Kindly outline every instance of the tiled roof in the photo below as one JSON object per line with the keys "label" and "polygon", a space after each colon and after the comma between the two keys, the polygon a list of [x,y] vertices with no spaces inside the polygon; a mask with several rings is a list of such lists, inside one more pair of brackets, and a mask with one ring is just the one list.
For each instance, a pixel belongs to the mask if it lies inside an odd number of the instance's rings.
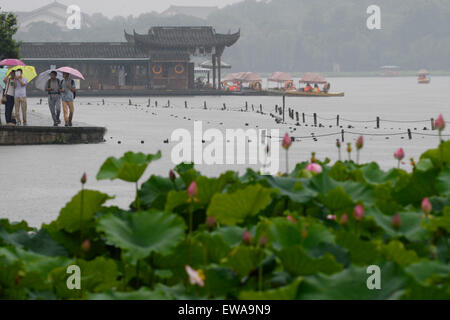
{"label": "tiled roof", "polygon": [[134,46],[129,43],[124,42],[120,43],[91,43],[87,42],[81,43],[74,43],[70,42],[66,43],[57,42],[59,43],[45,42],[40,43],[22,42],[20,48],[20,52],[23,59],[52,59],[78,59],[83,58],[100,59],[113,58],[124,59],[128,58],[132,59],[139,58],[148,58],[148,53],[139,50]]}
{"label": "tiled roof", "polygon": [[151,48],[187,48],[210,47],[228,47],[234,44],[240,38],[240,31],[234,34],[217,34],[212,27],[152,27],[147,35],[137,34],[135,31],[133,35],[125,33],[127,41],[136,43]]}

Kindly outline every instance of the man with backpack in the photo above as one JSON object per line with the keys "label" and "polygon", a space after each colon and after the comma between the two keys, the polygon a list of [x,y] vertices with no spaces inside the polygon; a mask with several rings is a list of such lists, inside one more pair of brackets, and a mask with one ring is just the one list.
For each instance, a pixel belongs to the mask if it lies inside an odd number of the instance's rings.
{"label": "man with backpack", "polygon": [[69,74],[67,73],[63,73],[63,79],[61,82],[61,94],[63,110],[64,114],[65,124],[66,127],[72,127],[72,122],[74,111],[74,101],[76,93],[75,84],[74,80],[70,79]]}
{"label": "man with backpack", "polygon": [[53,70],[50,74],[50,78],[47,83],[46,88],[48,95],[48,103],[52,118],[55,126],[57,126],[61,123],[60,119],[61,107],[61,83],[59,79],[57,79],[57,72]]}

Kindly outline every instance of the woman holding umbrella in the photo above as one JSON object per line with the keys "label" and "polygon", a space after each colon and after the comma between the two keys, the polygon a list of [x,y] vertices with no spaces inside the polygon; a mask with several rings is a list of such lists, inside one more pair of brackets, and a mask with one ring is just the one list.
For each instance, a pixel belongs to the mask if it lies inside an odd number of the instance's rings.
{"label": "woman holding umbrella", "polygon": [[15,71],[9,72],[9,76],[6,76],[3,81],[5,84],[5,95],[6,99],[5,108],[5,116],[6,124],[9,126],[14,126],[15,124],[13,121],[12,117],[12,113],[14,108],[15,100],[15,89],[14,85],[15,79],[16,78]]}
{"label": "woman holding umbrella", "polygon": [[69,73],[65,72],[63,74],[63,79],[61,83],[61,96],[64,115],[65,123],[65,127],[72,127],[72,122],[74,111],[74,102],[75,86],[74,81],[70,79]]}

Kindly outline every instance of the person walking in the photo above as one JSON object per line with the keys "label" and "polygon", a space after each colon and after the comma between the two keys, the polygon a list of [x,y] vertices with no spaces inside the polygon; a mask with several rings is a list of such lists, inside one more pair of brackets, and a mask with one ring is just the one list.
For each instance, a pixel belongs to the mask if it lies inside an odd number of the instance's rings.
{"label": "person walking", "polygon": [[74,111],[75,84],[73,80],[70,79],[70,75],[67,73],[63,73],[63,79],[61,83],[61,96],[64,115],[65,123],[65,127],[72,127],[72,122]]}
{"label": "person walking", "polygon": [[15,101],[15,90],[14,86],[15,76],[15,71],[12,71],[9,76],[10,77],[6,76],[3,81],[4,81],[5,85],[5,95],[6,99],[5,108],[5,120],[7,125],[10,126],[14,126],[15,124],[13,121],[12,115],[14,107]]}
{"label": "person walking", "polygon": [[17,125],[21,125],[20,111],[22,111],[23,126],[27,126],[27,105],[26,88],[28,83],[27,79],[23,78],[22,73],[24,72],[20,69],[16,69],[16,78],[14,82],[15,94],[15,116]]}
{"label": "person walking", "polygon": [[53,120],[54,126],[58,126],[61,122],[60,120],[61,108],[61,93],[62,89],[61,87],[61,83],[59,79],[57,79],[57,72],[53,70],[50,74],[50,78],[47,83],[45,90],[47,91],[48,95],[48,103],[51,114]]}

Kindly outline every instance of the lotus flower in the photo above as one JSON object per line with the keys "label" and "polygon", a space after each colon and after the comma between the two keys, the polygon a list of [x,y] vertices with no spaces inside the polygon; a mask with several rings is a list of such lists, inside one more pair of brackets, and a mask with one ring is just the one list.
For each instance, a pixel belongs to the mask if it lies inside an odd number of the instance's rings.
{"label": "lotus flower", "polygon": [[361,136],[357,139],[356,144],[356,146],[357,150],[361,150],[363,148],[364,144],[364,140],[363,136]]}
{"label": "lotus flower", "polygon": [[84,252],[88,252],[89,251],[91,247],[91,243],[89,239],[85,240],[82,244],[81,247]]}
{"label": "lotus flower", "polygon": [[421,207],[422,209],[427,215],[431,213],[432,209],[432,205],[428,198],[424,198],[421,204]]}
{"label": "lotus flower", "polygon": [[294,223],[298,223],[296,222],[298,221],[291,216],[288,216],[287,219],[288,220]]}
{"label": "lotus flower", "polygon": [[348,216],[345,212],[341,217],[340,222],[342,225],[347,225],[348,223]]}
{"label": "lotus flower", "polygon": [[393,217],[392,221],[392,225],[395,229],[399,229],[401,225],[402,220],[401,219],[399,214],[397,212]]}
{"label": "lotus flower", "polygon": [[401,148],[399,148],[394,154],[394,158],[398,160],[398,168],[400,168],[401,161],[404,159],[405,155],[404,150]]}
{"label": "lotus flower", "polygon": [[292,139],[289,135],[289,134],[286,133],[283,140],[282,145],[283,148],[287,150],[291,147],[292,143]]}
{"label": "lotus flower", "polygon": [[445,129],[446,124],[442,115],[442,114],[436,119],[435,124],[435,128],[441,132]]}
{"label": "lotus flower", "polygon": [[209,229],[213,229],[216,225],[216,218],[215,220],[214,216],[211,216],[207,219],[206,224]]}
{"label": "lotus flower", "polygon": [[242,242],[246,245],[250,245],[252,241],[252,237],[249,231],[247,230],[243,233]]}
{"label": "lotus flower", "polygon": [[335,215],[329,215],[328,214],[327,219],[333,221],[337,221],[337,216]]}
{"label": "lotus flower", "polygon": [[362,205],[358,204],[354,209],[354,216],[357,221],[361,221],[364,217],[365,213],[364,214],[364,209]]}
{"label": "lotus flower", "polygon": [[306,170],[312,173],[318,174],[322,173],[323,169],[322,169],[321,165],[314,163],[309,164],[306,168]]}
{"label": "lotus flower", "polygon": [[84,173],[81,179],[81,182],[83,185],[86,184],[87,180],[87,175],[88,174]]}
{"label": "lotus flower", "polygon": [[176,176],[173,170],[170,170],[169,175],[170,180],[173,182],[175,182],[176,178]]}
{"label": "lotus flower", "polygon": [[188,273],[190,283],[193,285],[197,285],[201,287],[204,287],[204,281],[205,277],[203,273],[204,272],[194,270],[194,269],[187,265],[186,264],[185,268],[187,275]]}
{"label": "lotus flower", "polygon": [[263,248],[265,247],[267,243],[267,239],[266,236],[263,236],[260,238],[259,245],[262,249]]}
{"label": "lotus flower", "polygon": [[192,182],[187,191],[188,196],[189,198],[193,198],[197,196],[198,192],[198,188],[196,182],[194,182],[196,181]]}

